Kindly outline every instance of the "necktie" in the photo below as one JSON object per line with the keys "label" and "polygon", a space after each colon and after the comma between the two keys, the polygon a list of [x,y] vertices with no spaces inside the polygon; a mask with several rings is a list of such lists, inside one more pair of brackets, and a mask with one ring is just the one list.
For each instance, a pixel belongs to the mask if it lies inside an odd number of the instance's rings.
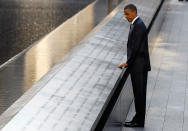
{"label": "necktie", "polygon": [[129,37],[132,31],[133,25],[132,23],[130,26],[129,34],[128,37]]}
{"label": "necktie", "polygon": [[132,30],[133,26],[133,24],[130,24],[130,30]]}

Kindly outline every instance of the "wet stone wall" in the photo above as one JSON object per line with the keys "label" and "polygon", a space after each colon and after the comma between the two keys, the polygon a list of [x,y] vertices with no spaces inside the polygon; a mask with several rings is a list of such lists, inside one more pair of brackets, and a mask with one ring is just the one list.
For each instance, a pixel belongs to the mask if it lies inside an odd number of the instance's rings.
{"label": "wet stone wall", "polygon": [[46,34],[53,30],[54,29],[63,22],[78,12],[89,4],[95,0],[1,0],[0,3],[0,64],[2,64],[12,57],[20,52],[24,49],[26,48],[34,42],[38,40]]}
{"label": "wet stone wall", "polygon": [[[32,44],[36,41],[40,39],[65,21],[91,3],[96,0],[1,0],[0,3],[0,65],[2,64]],[[107,15],[106,14],[118,5],[122,0],[99,0],[98,4],[103,4],[107,5],[108,9],[100,8],[100,13]],[[101,17],[95,19],[95,24],[99,24]],[[87,15],[86,18],[87,20]]]}

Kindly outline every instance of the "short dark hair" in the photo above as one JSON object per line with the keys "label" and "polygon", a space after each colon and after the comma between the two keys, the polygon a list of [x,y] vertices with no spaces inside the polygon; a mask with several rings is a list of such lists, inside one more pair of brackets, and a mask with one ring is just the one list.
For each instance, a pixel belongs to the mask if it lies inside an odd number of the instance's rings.
{"label": "short dark hair", "polygon": [[125,6],[124,9],[124,10],[129,9],[133,11],[136,11],[137,13],[137,7],[133,4],[129,4]]}

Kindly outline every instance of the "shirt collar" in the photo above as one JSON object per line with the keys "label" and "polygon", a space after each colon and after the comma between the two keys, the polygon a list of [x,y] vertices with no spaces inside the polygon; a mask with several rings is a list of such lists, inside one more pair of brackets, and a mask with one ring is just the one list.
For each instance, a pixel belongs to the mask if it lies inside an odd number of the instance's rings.
{"label": "shirt collar", "polygon": [[138,16],[136,17],[135,17],[131,23],[131,24],[135,24],[133,23],[140,17]]}

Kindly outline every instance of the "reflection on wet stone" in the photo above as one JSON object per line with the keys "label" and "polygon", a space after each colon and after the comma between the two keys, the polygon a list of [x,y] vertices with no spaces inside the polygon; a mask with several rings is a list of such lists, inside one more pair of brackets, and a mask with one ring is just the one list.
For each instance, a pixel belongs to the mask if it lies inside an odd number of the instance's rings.
{"label": "reflection on wet stone", "polygon": [[55,28],[63,22],[72,16],[94,0],[86,0],[88,1],[82,0],[52,0],[54,1],[48,0],[43,1],[41,0],[35,0],[31,1],[23,0],[1,0],[0,3],[0,59],[0,64],[2,64],[9,59],[20,52],[21,51],[26,48],[34,42],[38,40],[46,34],[53,30]]}

